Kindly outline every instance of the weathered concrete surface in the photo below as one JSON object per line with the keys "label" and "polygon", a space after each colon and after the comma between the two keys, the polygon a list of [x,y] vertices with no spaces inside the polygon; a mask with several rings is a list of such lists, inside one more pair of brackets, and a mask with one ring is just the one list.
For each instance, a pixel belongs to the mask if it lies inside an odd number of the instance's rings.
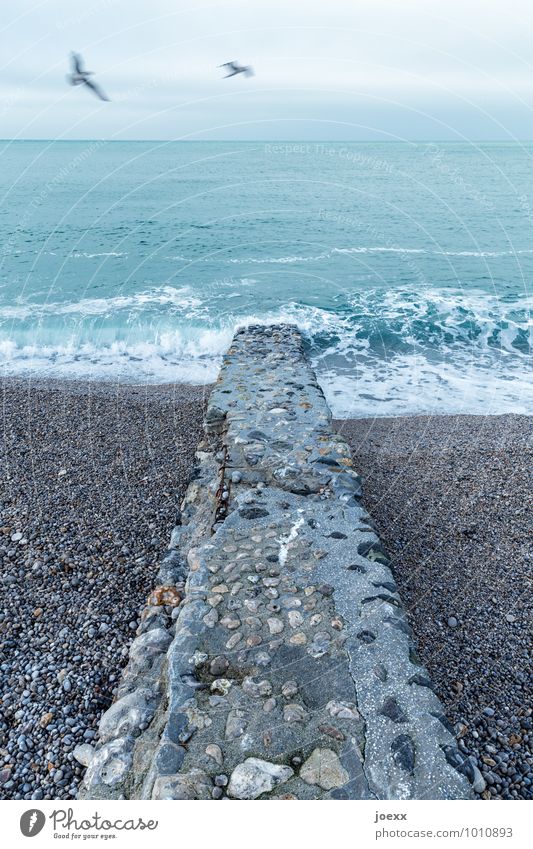
{"label": "weathered concrete surface", "polygon": [[[332,431],[327,404],[305,357],[299,333],[291,326],[258,327],[238,331],[225,360],[206,415],[206,438],[197,452],[198,466],[182,506],[182,525],[173,532],[170,551],[159,573],[160,588],[152,593],[116,702],[101,719],[100,740],[87,770],[84,797],[178,799],[257,798],[422,799],[469,798],[481,778],[474,765],[459,752],[425,670],[420,665],[387,559],[360,503],[361,486],[344,440]],[[167,604],[177,583],[180,588],[186,574],[185,597]]]}

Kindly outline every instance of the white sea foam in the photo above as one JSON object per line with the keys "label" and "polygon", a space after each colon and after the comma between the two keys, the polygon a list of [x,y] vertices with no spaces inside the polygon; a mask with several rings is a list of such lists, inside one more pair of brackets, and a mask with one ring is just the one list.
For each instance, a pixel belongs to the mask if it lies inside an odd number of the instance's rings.
{"label": "white sea foam", "polygon": [[[317,254],[293,254],[278,256],[256,257],[220,257],[219,262],[248,265],[289,264],[306,263],[336,258],[337,255],[364,254],[413,254],[454,257],[489,258],[497,258],[533,255],[533,248],[523,248],[500,250],[467,249],[463,250],[439,250],[432,248],[418,248],[410,246],[390,245],[345,245],[343,246],[334,246]],[[91,251],[71,250],[64,253],[64,259],[80,259],[125,258],[129,256],[129,251]],[[0,248],[0,257],[15,256],[19,257],[28,254],[42,256],[62,256],[61,252],[31,248],[24,249],[5,246]],[[173,262],[202,262],[211,263],[213,258],[209,255],[201,258],[179,254],[167,254],[160,258]]]}
{"label": "white sea foam", "polygon": [[310,256],[294,255],[284,256],[278,257],[252,258],[229,258],[226,262],[233,264],[290,264],[304,262],[311,262],[327,258],[331,255],[330,251],[315,255]]}
{"label": "white sea foam", "polygon": [[392,246],[383,246],[371,247],[359,246],[361,247],[339,248],[333,248],[330,255],[337,254],[368,253],[388,253],[423,254],[428,252],[423,249],[412,248]]}
{"label": "white sea foam", "polygon": [[208,287],[203,296],[195,289],[167,285],[135,294],[98,299],[82,299],[71,304],[21,305],[33,317],[40,311],[41,322],[33,324],[31,335],[14,334],[6,322],[0,340],[0,364],[5,374],[42,373],[58,376],[122,379],[126,381],[208,383],[214,381],[236,328],[252,324],[295,323],[304,335],[313,364],[335,415],[370,416],[430,412],[533,412],[533,381],[529,380],[530,356],[527,344],[533,298],[515,298],[511,304],[485,292],[444,289],[410,290],[371,290],[339,294],[338,309],[291,302],[276,310],[241,313],[232,310],[226,293],[213,301],[213,290]]}
{"label": "white sea foam", "polygon": [[73,251],[67,256],[70,258],[88,258],[88,259],[104,257],[124,257],[128,254],[124,252],[109,251],[93,252],[77,251]]}
{"label": "white sea foam", "polygon": [[385,365],[374,363],[351,374],[336,372],[314,363],[319,381],[334,415],[339,418],[354,418],[432,414],[480,414],[484,415],[510,413],[533,414],[533,382],[522,370],[481,368],[475,361],[435,363],[414,354],[400,357]]}
{"label": "white sea foam", "polygon": [[132,312],[154,306],[162,306],[169,305],[182,310],[203,306],[204,301],[195,295],[190,287],[185,286],[177,288],[168,285],[130,295],[120,295],[103,298],[83,298],[78,301],[68,302],[24,303],[13,305],[7,305],[0,307],[0,318],[24,319],[37,318],[44,315],[55,316],[77,315],[81,318],[88,316],[104,315],[128,310]]}
{"label": "white sea foam", "polygon": [[337,255],[366,254],[403,254],[426,255],[457,257],[491,258],[533,255],[533,248],[501,250],[500,251],[480,250],[445,251],[424,248],[418,248],[406,246],[387,245],[381,246],[359,245],[357,246],[336,246],[318,254],[306,255],[291,255],[283,256],[230,258],[225,261],[234,264],[289,264],[313,262],[333,258]]}

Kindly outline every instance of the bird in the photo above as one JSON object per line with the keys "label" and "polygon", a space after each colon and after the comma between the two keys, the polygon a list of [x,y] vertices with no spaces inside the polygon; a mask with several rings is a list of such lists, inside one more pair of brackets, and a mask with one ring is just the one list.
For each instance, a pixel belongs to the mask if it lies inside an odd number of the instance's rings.
{"label": "bird", "polygon": [[70,84],[74,86],[83,84],[93,91],[98,98],[104,101],[109,101],[109,99],[100,87],[96,83],[89,79],[89,76],[92,76],[94,72],[84,70],[83,65],[83,59],[79,53],[72,52],[71,55],[72,73],[67,75],[67,79]]}
{"label": "bird", "polygon": [[247,66],[239,65],[235,59],[234,61],[224,63],[217,67],[223,67],[228,68],[229,72],[224,78],[231,77],[238,74],[243,73],[247,76],[253,76],[254,74],[253,68],[251,66]]}

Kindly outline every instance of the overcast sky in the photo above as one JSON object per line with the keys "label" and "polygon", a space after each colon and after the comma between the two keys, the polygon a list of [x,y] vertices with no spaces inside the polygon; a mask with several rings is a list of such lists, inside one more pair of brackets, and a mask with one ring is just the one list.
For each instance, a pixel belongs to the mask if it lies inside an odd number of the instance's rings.
{"label": "overcast sky", "polygon": [[[3,0],[0,28],[0,138],[235,139],[370,140],[411,139],[533,139],[533,23],[530,0],[327,0],[321,4],[315,0],[213,0],[83,0]],[[68,53],[78,49],[113,102],[101,103],[86,89],[67,86]],[[256,76],[225,79],[217,65],[232,58],[254,65]]]}

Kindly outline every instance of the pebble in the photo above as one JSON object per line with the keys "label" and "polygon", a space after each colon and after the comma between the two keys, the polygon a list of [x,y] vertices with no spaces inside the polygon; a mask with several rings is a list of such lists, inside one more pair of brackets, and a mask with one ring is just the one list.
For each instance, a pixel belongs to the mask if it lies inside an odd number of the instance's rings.
{"label": "pebble", "polygon": [[[279,575],[277,571],[269,572],[269,566],[276,562],[276,557],[265,557],[265,562],[256,564],[257,575],[251,575],[245,574],[249,567],[249,559],[252,554],[256,555],[253,543],[253,536],[257,535],[257,530],[264,527],[263,519],[268,515],[268,510],[256,507],[257,503],[268,506],[258,486],[258,492],[251,498],[256,500],[254,505],[242,516],[247,520],[243,523],[249,527],[248,541],[242,543],[243,554],[248,560],[241,561],[242,577],[244,582],[248,581],[252,585],[247,589],[252,594],[261,593],[263,574]],[[498,739],[498,746],[511,746],[511,755],[516,748],[520,748],[524,737],[527,738],[527,734],[521,731],[519,716],[509,716],[498,707],[498,715],[505,716],[505,720],[488,722],[491,717],[484,713],[481,707],[473,723],[468,715],[469,724],[467,728],[473,728],[472,735],[476,741],[483,740],[485,735],[490,733],[490,739],[497,740],[492,734],[499,735],[502,728],[500,737],[504,738],[504,732],[508,733],[508,722],[520,730],[520,735],[510,735],[507,742]],[[331,749],[315,749],[302,768],[302,772],[307,771],[308,778],[318,774],[317,785],[323,787],[321,782],[335,780],[335,774],[339,778],[344,770],[337,754]],[[239,630],[241,613],[235,614],[226,612],[237,610],[241,603],[238,597],[232,597],[229,602],[223,600],[228,594],[221,589],[232,585],[232,579],[239,570],[239,565],[237,561],[237,570],[234,562],[229,561],[223,571],[227,584],[216,586],[217,594],[211,598],[216,601],[212,609],[215,615],[214,624],[218,623],[218,616],[223,617],[220,623],[221,627],[227,626],[228,622],[238,622],[234,630]],[[288,587],[284,585],[286,579],[282,575],[283,583],[279,588],[280,597],[278,603],[274,603],[273,596],[266,606],[269,611],[276,613],[282,608],[289,624],[294,630],[303,625],[304,619],[300,622],[295,619],[291,620],[291,614],[300,612],[294,609],[302,606],[299,598],[293,596],[297,588],[292,586],[289,580]],[[53,674],[55,674],[60,665],[65,674],[59,684],[59,689],[64,692],[66,683],[71,685],[72,695],[67,694],[75,703],[77,698],[77,691],[82,688],[82,680],[79,674],[79,666],[84,656],[83,649],[81,654],[70,655],[62,657],[60,664],[54,668]],[[239,750],[243,751],[250,746],[250,740],[252,736],[252,727],[249,734],[244,737],[246,730],[246,715],[237,709],[232,709],[226,723],[226,737],[231,730],[237,732],[235,737],[244,736],[242,741],[238,741],[234,748],[235,751]],[[79,738],[74,731],[75,726],[71,725],[69,721],[77,722],[78,713],[72,704],[73,710],[59,716],[56,723],[51,723],[54,731],[57,723],[58,733],[62,735],[62,739],[65,750]],[[341,638],[337,635],[331,635],[324,631],[314,635],[311,645],[307,649],[307,653],[314,657],[319,657],[331,648],[333,653],[338,646],[342,645]],[[242,668],[246,662],[251,664],[249,668],[254,666],[252,657],[255,653],[245,649],[245,644],[241,642],[242,636],[246,635],[247,642],[249,631],[245,629],[253,626],[243,618],[244,626],[244,635],[239,634],[237,642],[233,644],[227,643],[228,647],[240,646],[232,656],[232,665],[236,668]],[[53,768],[49,769],[51,781],[60,786],[63,781],[66,785],[70,780],[69,768],[67,764],[59,761],[56,756],[55,739],[52,739],[49,744],[52,748],[50,755]],[[509,777],[508,785],[514,784],[510,790],[511,795],[517,795],[517,785],[521,780],[521,773],[518,769],[513,757],[508,757],[501,769],[497,766],[500,762],[498,757],[494,769],[498,779],[504,774]],[[480,647],[483,643],[477,643],[472,651],[475,673],[470,670],[466,674],[456,675],[456,680],[460,677],[464,686],[464,692],[468,694],[468,673],[478,681],[483,671],[483,665],[486,661],[483,652]],[[402,707],[396,700],[389,697],[382,701],[383,706],[382,711],[388,722],[403,723],[406,719]],[[280,764],[272,764],[268,761],[262,761],[257,758],[250,758],[239,766],[232,772],[232,780],[238,769],[244,767],[256,776],[258,772],[271,774],[273,769],[280,768]],[[260,686],[266,682],[256,681],[257,669],[251,668],[250,677],[242,682],[242,689],[250,696],[259,698],[270,694],[272,690],[271,685],[267,682],[269,689],[265,688],[264,694],[260,692]],[[33,678],[32,669],[24,672],[22,676],[23,680],[20,686],[22,690],[22,705],[21,710],[26,706],[39,684],[38,680]],[[327,584],[317,588],[316,597],[311,598],[309,602],[302,608],[303,611],[312,610],[315,604],[320,611],[321,606],[329,610],[333,605],[332,601],[325,601],[318,596],[322,595],[327,599],[333,590]],[[294,721],[296,722],[303,721],[307,718],[304,708],[292,701],[289,705],[280,705],[280,711],[288,722]],[[106,626],[114,619],[105,613],[101,621],[96,617],[92,617],[90,630],[94,639],[98,639],[98,635],[107,631],[109,636],[110,628]],[[496,782],[492,784],[484,778],[484,776],[476,766],[473,759],[471,768],[477,792],[483,792],[488,783],[491,794]],[[467,621],[461,608],[460,595],[456,593],[452,596],[454,600],[454,606],[459,605],[457,612],[459,618],[448,616],[448,621],[455,618],[458,625],[459,620],[464,623],[466,628]],[[293,645],[305,645],[307,640],[306,634],[302,631],[298,634],[291,634],[284,642],[289,642]],[[27,771],[21,771],[21,781],[19,793],[29,793],[32,788]],[[131,630],[136,629],[139,623],[136,617],[136,610],[126,611],[124,622],[128,622]],[[348,713],[354,717],[358,715],[356,710],[352,710],[349,703],[342,704],[336,715],[340,719]],[[77,586],[84,586],[84,580],[80,580],[76,575],[72,576],[66,575],[66,586],[71,589]],[[197,710],[195,717],[189,716],[190,720],[195,722],[199,730],[210,724],[211,720],[207,721],[207,714],[204,714],[205,722],[199,722],[201,711]],[[33,738],[32,726],[22,727],[25,732],[25,745],[33,747],[35,742]],[[60,616],[66,612],[61,609],[62,605],[44,604],[41,610],[48,611],[58,611]],[[155,522],[150,524],[150,530],[146,537],[151,547],[155,538],[153,529],[157,526]],[[209,696],[209,704],[216,704],[210,699],[217,699],[217,707],[224,701],[227,705],[229,700],[219,695]],[[403,735],[396,732],[396,741],[400,740],[396,754],[405,750]],[[223,796],[222,791],[214,796],[212,784],[206,785],[207,789],[201,790],[216,799]],[[270,641],[269,648],[274,656],[278,646],[282,643],[282,639]],[[446,621],[446,617],[441,615],[433,620],[438,631]],[[267,729],[264,733],[264,746],[271,745],[273,735]],[[280,728],[282,733],[291,734],[293,729],[283,729],[273,717],[272,728]],[[304,569],[307,562],[306,557],[310,558],[312,554],[311,547],[308,552],[302,557],[301,561]],[[521,674],[526,682],[527,677],[522,670],[513,667],[517,680]],[[514,628],[505,629],[507,640],[512,641]],[[324,625],[328,628],[332,620],[329,613],[324,618]],[[234,679],[231,673],[229,678],[224,679],[224,673],[218,678],[227,681],[234,680],[237,685],[239,678]],[[117,550],[122,552],[124,541],[120,540],[117,545]],[[114,671],[108,678],[108,683],[112,684],[115,679]],[[302,656],[305,660],[309,660],[304,649],[301,653],[293,652]],[[409,765],[410,757],[403,757],[401,763]],[[64,644],[68,645],[68,634],[61,637]],[[335,731],[335,726],[326,726],[319,727]],[[257,796],[241,796],[245,798],[256,798],[265,791],[261,791]],[[363,651],[370,651],[373,647],[364,646]],[[145,558],[135,558],[135,563],[142,559],[144,566]],[[261,519],[261,523],[254,524],[254,519]],[[288,501],[285,506],[281,505],[283,509],[289,508]],[[273,543],[274,555],[278,548]],[[412,615],[415,621],[417,617],[415,610]],[[299,712],[301,717],[303,711],[303,719],[296,718]],[[40,617],[34,617],[37,626]],[[215,607],[219,607],[221,612],[217,613]],[[489,703],[498,703],[491,698]],[[230,717],[232,717],[233,729],[231,728]],[[286,710],[289,709],[288,718],[286,718]],[[266,588],[274,591],[274,586]],[[333,783],[333,787],[343,785]],[[236,793],[233,798],[241,798]],[[63,535],[63,526],[59,532]],[[295,642],[303,638],[302,643]],[[461,740],[462,745],[466,745],[465,741]],[[261,603],[265,604],[263,595]],[[332,740],[336,738],[330,733]],[[485,704],[490,700],[486,697]],[[202,745],[205,749],[205,739]],[[59,697],[64,698],[63,692]],[[405,703],[409,704],[406,696]],[[256,708],[260,709],[261,702]],[[37,719],[42,712],[38,712]],[[327,730],[320,732],[327,734]],[[527,778],[521,783],[524,785]],[[256,761],[252,766],[251,761]],[[258,763],[262,765],[260,770]],[[488,772],[493,773],[492,768]],[[285,794],[289,797],[293,794]],[[484,768],[483,773],[488,771]],[[201,773],[200,769],[195,772]],[[35,553],[31,552],[33,558]],[[265,538],[269,538],[267,533]],[[52,688],[52,693],[56,692]],[[264,724],[268,724],[266,719]],[[82,731],[84,726],[80,726]],[[293,621],[297,622],[294,626]],[[219,786],[215,784],[215,788]]]}
{"label": "pebble", "polygon": [[[31,384],[3,377],[3,444],[17,473],[9,482],[0,478],[0,529],[7,527],[10,533],[0,532],[0,560],[6,588],[1,616],[3,649],[0,664],[0,692],[4,738],[0,755],[0,792],[3,798],[72,800],[82,779],[100,716],[112,702],[125,655],[139,624],[137,617],[154,585],[154,579],[175,521],[175,503],[183,496],[202,427],[202,393],[191,387],[180,387],[178,397],[173,389],[76,382],[46,383],[32,376]],[[68,454],[68,486],[60,459]],[[169,498],[161,498],[161,483],[174,494]],[[8,753],[10,767],[5,767],[3,751]]]}
{"label": "pebble", "polygon": [[238,644],[242,638],[242,633],[239,631],[235,631],[225,644],[227,649],[230,650],[234,648]]}

